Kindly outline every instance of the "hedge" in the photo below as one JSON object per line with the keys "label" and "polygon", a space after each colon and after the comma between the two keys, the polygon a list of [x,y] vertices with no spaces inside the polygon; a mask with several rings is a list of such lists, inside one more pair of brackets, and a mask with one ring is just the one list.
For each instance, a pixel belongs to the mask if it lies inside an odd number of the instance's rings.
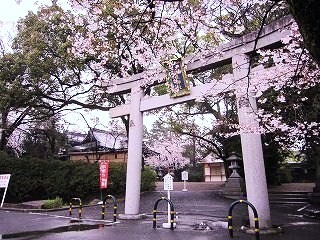
{"label": "hedge", "polygon": [[[96,198],[100,198],[99,179],[99,165],[81,162],[77,162],[54,160],[24,159],[18,158],[12,158],[0,152],[0,174],[11,174],[11,177],[5,201],[15,203],[36,200],[54,199],[59,197],[68,202],[72,197],[78,197],[86,201]],[[123,163],[113,163],[111,162],[109,166],[109,181],[107,190],[107,194],[111,194],[117,196],[123,196],[125,192],[126,174],[126,165]],[[146,173],[142,173],[142,191],[153,190],[155,186],[155,180],[151,177],[152,173]],[[144,171],[151,172],[151,170]]]}
{"label": "hedge", "polygon": [[155,171],[151,168],[146,166],[142,172],[141,179],[141,191],[152,191],[156,189],[157,175]]}

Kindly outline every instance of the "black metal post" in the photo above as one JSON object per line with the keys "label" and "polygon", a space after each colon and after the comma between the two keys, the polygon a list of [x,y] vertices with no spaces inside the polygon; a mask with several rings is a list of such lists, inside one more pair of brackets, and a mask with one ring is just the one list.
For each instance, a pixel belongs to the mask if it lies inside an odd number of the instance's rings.
{"label": "black metal post", "polygon": [[235,205],[239,204],[240,203],[244,203],[248,205],[252,210],[254,214],[255,228],[255,234],[256,240],[260,240],[260,239],[259,220],[257,211],[255,207],[249,202],[245,200],[239,200],[232,203],[229,209],[228,216],[228,223],[229,237],[232,238],[233,238],[233,233],[232,216],[232,211]]}
{"label": "black metal post", "polygon": [[101,215],[102,213],[102,219],[104,219],[105,211],[105,207],[107,198],[111,198],[113,201],[113,206],[114,204],[113,208],[114,210],[113,217],[113,221],[116,222],[117,220],[117,202],[115,197],[111,195],[107,195],[105,199],[103,201],[102,210]]}
{"label": "black metal post", "polygon": [[172,201],[164,197],[163,197],[156,201],[156,202],[154,206],[153,213],[153,228],[156,228],[156,223],[157,219],[156,216],[158,203],[163,200],[165,200],[168,204],[169,202],[170,208],[170,230],[173,230],[174,228],[174,209]]}

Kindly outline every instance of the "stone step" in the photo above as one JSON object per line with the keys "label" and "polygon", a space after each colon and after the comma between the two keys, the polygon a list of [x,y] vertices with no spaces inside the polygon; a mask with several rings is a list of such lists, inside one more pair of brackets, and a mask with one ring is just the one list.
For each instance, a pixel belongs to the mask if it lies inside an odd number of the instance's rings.
{"label": "stone step", "polygon": [[309,203],[310,201],[309,197],[308,196],[308,192],[269,192],[269,199],[270,203],[292,204],[296,204]]}
{"label": "stone step", "polygon": [[270,204],[307,204],[310,202],[308,201],[300,201],[302,202],[296,201],[293,202],[289,201],[276,201],[270,200],[270,202],[269,200]]}
{"label": "stone step", "polygon": [[308,192],[298,191],[288,192],[274,191],[270,191],[267,193],[274,195],[279,195],[277,194],[284,195],[301,195],[303,196],[308,195]]}

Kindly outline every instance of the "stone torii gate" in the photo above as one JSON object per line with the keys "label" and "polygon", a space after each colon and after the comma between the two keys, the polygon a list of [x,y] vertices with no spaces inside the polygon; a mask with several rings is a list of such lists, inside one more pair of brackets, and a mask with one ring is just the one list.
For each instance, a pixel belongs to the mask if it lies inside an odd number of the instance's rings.
{"label": "stone torii gate", "polygon": [[[131,93],[131,102],[111,109],[109,114],[112,118],[129,115],[129,134],[127,172],[125,206],[125,213],[121,216],[122,218],[133,219],[141,217],[139,210],[140,198],[140,189],[142,160],[143,120],[143,112],[193,100],[213,87],[217,90],[217,86],[210,83],[191,88],[191,94],[179,98],[171,99],[168,94],[160,96],[144,97],[144,91],[139,85],[138,81],[143,79],[143,73],[131,76],[130,78],[118,80],[112,91],[115,94]],[[199,59],[187,65],[187,72],[199,72],[204,71],[228,64],[232,62],[233,73],[223,77],[229,81],[239,82],[247,76],[250,67],[249,58],[250,53],[261,48],[268,48],[276,46],[280,46],[282,38],[288,35],[288,31],[283,31],[284,28],[290,24],[292,18],[288,16],[264,27],[259,35],[257,33],[253,33],[219,47],[223,54],[219,56],[212,54],[208,54],[205,58]],[[246,180],[247,199],[255,206],[259,215],[261,228],[271,228],[270,211],[262,148],[261,135],[257,133],[240,133],[241,140],[244,169]],[[239,124],[252,127],[258,127],[259,125],[252,113],[257,109],[255,97],[246,92],[244,93],[236,93],[237,101]],[[254,217],[252,211],[249,211],[250,225],[254,227]],[[160,72],[158,80],[160,84],[164,75]],[[219,85],[218,88],[225,89],[227,85]],[[267,71],[270,69],[265,69],[262,71]]]}

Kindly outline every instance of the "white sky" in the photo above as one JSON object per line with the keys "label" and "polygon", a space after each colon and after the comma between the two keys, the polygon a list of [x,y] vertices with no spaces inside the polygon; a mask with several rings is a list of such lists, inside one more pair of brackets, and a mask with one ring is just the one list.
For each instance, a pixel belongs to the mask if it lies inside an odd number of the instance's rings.
{"label": "white sky", "polygon": [[35,11],[36,11],[39,5],[42,4],[50,4],[52,0],[39,0],[35,2],[36,1],[30,0],[22,0],[20,4],[17,4],[15,0],[1,0],[0,17],[2,21],[7,22],[16,22],[20,17],[24,17],[30,10]]}
{"label": "white sky", "polygon": [[52,0],[40,0],[36,1],[32,0],[22,0],[20,4],[16,4],[16,0],[0,0],[1,1],[0,14],[0,23],[2,28],[6,28],[1,30],[1,32],[5,32],[4,31],[8,32],[13,30],[15,24],[19,19],[19,18],[23,17],[27,15],[28,11],[32,11],[36,12],[39,6],[43,4],[50,4]]}

